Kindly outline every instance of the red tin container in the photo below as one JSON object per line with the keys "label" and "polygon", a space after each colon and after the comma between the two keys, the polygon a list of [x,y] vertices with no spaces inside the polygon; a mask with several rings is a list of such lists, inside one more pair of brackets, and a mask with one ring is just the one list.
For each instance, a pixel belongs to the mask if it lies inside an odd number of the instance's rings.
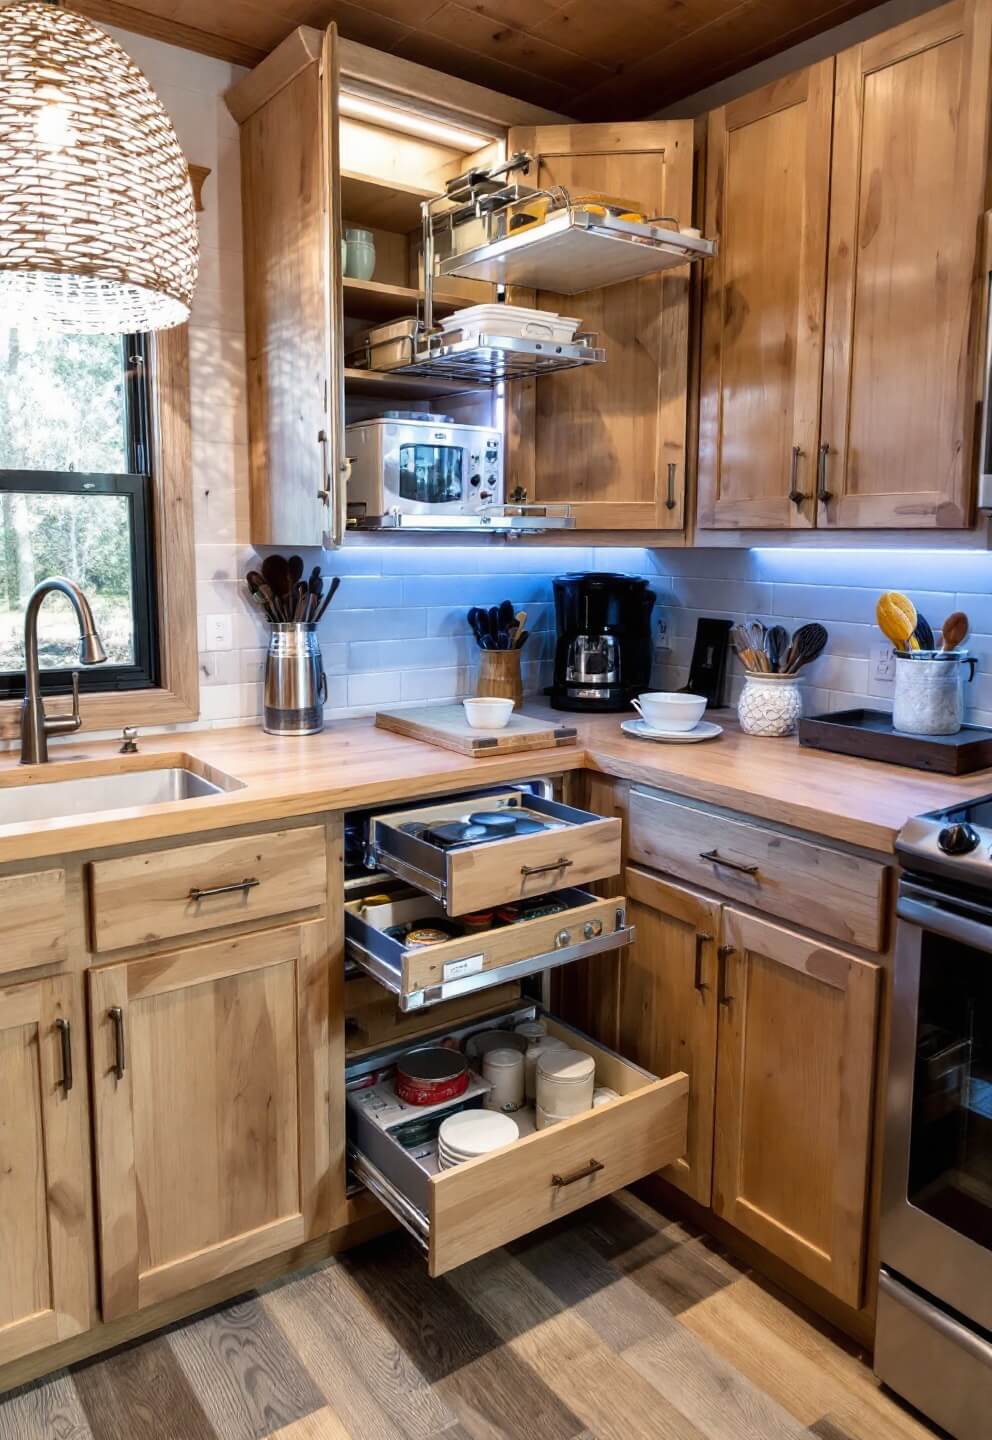
{"label": "red tin container", "polygon": [[395,1065],[395,1088],[398,1098],[411,1105],[434,1105],[462,1095],[468,1087],[469,1075],[467,1063],[463,1055],[442,1046],[427,1046],[407,1052]]}

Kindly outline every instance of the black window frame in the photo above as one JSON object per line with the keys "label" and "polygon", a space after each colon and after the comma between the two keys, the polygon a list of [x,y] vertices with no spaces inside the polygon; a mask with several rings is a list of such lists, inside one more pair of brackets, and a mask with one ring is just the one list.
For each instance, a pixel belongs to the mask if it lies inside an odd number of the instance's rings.
{"label": "black window frame", "polygon": [[[120,474],[35,470],[23,471],[0,469],[0,493],[106,495],[126,497],[129,502],[134,644],[134,662],[129,665],[105,665],[79,668],[80,690],[96,694],[157,688],[160,683],[160,657],[154,535],[154,506],[150,435],[151,396],[149,378],[149,344],[144,334],[122,336],[122,359],[124,374],[124,423],[129,473]],[[41,690],[45,694],[65,693],[71,689],[73,668],[41,669]],[[22,698],[27,678],[23,671],[0,671],[0,700]]]}

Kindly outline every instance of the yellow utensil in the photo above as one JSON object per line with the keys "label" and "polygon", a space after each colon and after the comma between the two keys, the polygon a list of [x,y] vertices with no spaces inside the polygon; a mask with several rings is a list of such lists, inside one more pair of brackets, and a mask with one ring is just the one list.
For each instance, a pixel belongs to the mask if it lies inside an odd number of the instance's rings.
{"label": "yellow utensil", "polygon": [[903,650],[919,650],[919,644],[914,635],[918,619],[916,608],[908,597],[898,592],[891,591],[882,595],[877,603],[876,610],[876,621],[886,638],[897,648]]}

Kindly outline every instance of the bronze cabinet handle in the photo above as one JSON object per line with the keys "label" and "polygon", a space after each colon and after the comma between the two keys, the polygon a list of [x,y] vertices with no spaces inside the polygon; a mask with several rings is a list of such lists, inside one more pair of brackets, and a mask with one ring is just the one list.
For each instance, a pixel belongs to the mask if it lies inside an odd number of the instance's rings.
{"label": "bronze cabinet handle", "polygon": [[118,1081],[122,1079],[126,1069],[126,1058],[123,1013],[121,1006],[114,1006],[109,1010],[108,1015],[114,1026],[115,1057],[114,1072]]}
{"label": "bronze cabinet handle", "polygon": [[73,1087],[73,1076],[71,1034],[71,1021],[59,1016],[55,1021],[55,1025],[59,1033],[61,1052],[62,1073],[61,1084],[65,1094],[69,1094]]}
{"label": "bronze cabinet handle", "polygon": [[822,503],[828,503],[832,498],[832,494],[826,487],[826,477],[827,459],[830,452],[830,447],[829,443],[822,443],[819,448],[817,499]]}
{"label": "bronze cabinet handle", "polygon": [[327,505],[330,501],[332,493],[330,485],[329,443],[327,431],[321,428],[318,432],[318,443],[321,448],[321,469],[323,484],[317,493],[320,500]]}
{"label": "bronze cabinet handle", "polygon": [[727,961],[730,955],[735,954],[735,947],[731,945],[721,945],[718,950],[718,1003],[723,1006],[729,1006],[734,997],[726,992],[726,977]]}
{"label": "bronze cabinet handle", "polygon": [[588,1164],[566,1175],[552,1174],[551,1183],[554,1188],[563,1188],[595,1174],[605,1169],[604,1164],[595,1159],[591,1159]]}
{"label": "bronze cabinet handle", "polygon": [[699,852],[699,858],[717,865],[748,875],[757,875],[760,867],[756,864],[746,864],[721,856],[717,849]]}
{"label": "bronze cabinet handle", "polygon": [[564,857],[560,857],[557,861],[537,866],[531,866],[521,865],[520,874],[526,877],[566,869],[574,864],[574,860]]}
{"label": "bronze cabinet handle", "polygon": [[798,465],[803,452],[800,446],[794,444],[792,448],[791,469],[791,483],[787,498],[799,508],[806,498],[805,494],[798,489]]}
{"label": "bronze cabinet handle", "polygon": [[669,510],[675,509],[677,504],[675,496],[675,489],[676,463],[669,463],[667,468],[668,472],[668,483],[667,497],[665,504],[665,508]]}
{"label": "bronze cabinet handle", "polygon": [[710,987],[702,980],[702,954],[704,945],[714,940],[714,935],[703,932],[697,932],[695,936],[694,988],[701,993]]}
{"label": "bronze cabinet handle", "polygon": [[191,888],[187,895],[191,901],[196,902],[208,897],[229,893],[242,892],[246,893],[250,889],[258,887],[261,882],[256,878],[250,877],[237,882],[206,888]]}

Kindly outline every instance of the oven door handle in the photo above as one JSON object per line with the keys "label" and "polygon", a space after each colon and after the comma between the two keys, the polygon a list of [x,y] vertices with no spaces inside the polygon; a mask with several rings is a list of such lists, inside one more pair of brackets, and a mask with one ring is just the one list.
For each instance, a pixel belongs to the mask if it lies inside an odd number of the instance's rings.
{"label": "oven door handle", "polygon": [[968,945],[987,953],[992,953],[992,923],[987,924],[952,913],[933,902],[900,895],[897,901],[897,915],[900,919],[933,933]]}

